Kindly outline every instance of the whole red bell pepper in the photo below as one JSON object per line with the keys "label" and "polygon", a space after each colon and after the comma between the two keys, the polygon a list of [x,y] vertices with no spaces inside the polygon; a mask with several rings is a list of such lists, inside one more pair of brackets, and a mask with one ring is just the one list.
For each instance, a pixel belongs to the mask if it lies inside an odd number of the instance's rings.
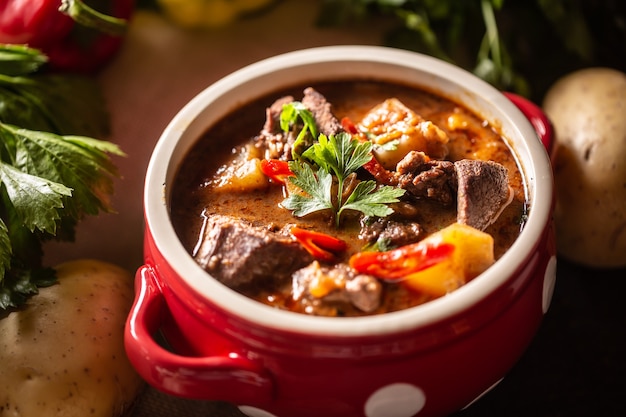
{"label": "whole red bell pepper", "polygon": [[0,43],[11,44],[24,44],[40,50],[48,56],[48,64],[52,70],[60,71],[88,73],[98,70],[112,58],[121,45],[126,29],[126,22],[131,16],[134,9],[134,0],[0,0]]}

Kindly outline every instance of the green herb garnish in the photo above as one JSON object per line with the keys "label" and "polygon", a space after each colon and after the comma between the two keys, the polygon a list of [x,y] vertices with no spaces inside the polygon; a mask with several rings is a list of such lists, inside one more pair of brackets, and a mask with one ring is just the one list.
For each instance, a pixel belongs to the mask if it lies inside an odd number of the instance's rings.
{"label": "green herb garnish", "polygon": [[88,137],[105,134],[108,130],[108,116],[96,80],[87,77],[39,72],[47,58],[35,49],[0,44],[0,311],[21,305],[29,296],[38,292],[38,287],[50,285],[56,281],[55,270],[42,264],[44,242],[52,239],[68,241],[74,240],[75,226],[84,216],[113,211],[109,200],[113,190],[113,179],[119,174],[109,155],[124,155],[116,144]]}
{"label": "green herb garnish", "polygon": [[302,149],[306,149],[312,142],[307,143],[307,138],[314,140],[318,135],[316,123],[314,118],[310,111],[300,102],[296,101],[284,105],[280,117],[280,126],[283,131],[287,132],[293,128],[299,128],[299,123],[303,124],[292,147],[292,154],[295,160],[299,158]]}
{"label": "green herb garnish", "polygon": [[[293,184],[300,188],[305,194],[292,193],[282,203],[283,207],[293,211],[294,216],[301,217],[314,212],[325,210],[330,211],[336,226],[339,227],[342,213],[347,210],[359,211],[365,215],[383,217],[390,215],[393,211],[387,204],[398,202],[398,198],[404,194],[405,190],[389,186],[378,187],[374,180],[360,181],[355,187],[347,198],[343,198],[346,181],[350,175],[354,173],[371,159],[370,151],[373,145],[369,142],[360,142],[343,132],[332,136],[319,135],[317,142],[310,147],[301,155],[319,168],[315,172],[310,164],[304,161],[290,161],[289,166],[295,176],[287,178]],[[336,193],[333,197],[333,175],[337,181]]]}

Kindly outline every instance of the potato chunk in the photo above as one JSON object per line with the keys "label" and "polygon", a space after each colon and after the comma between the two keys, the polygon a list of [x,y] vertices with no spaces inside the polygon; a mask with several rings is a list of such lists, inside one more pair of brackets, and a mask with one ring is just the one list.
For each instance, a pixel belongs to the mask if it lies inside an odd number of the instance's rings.
{"label": "potato chunk", "polygon": [[226,164],[221,167],[211,182],[213,186],[212,190],[219,192],[243,192],[259,190],[266,188],[269,184],[269,180],[264,174],[261,169],[261,161],[259,157],[258,149],[251,146],[246,146],[239,149],[233,154],[233,158]]}
{"label": "potato chunk", "polygon": [[455,246],[454,252],[450,258],[424,270],[412,274],[407,277],[406,284],[416,290],[437,296],[442,296],[460,287],[483,272],[495,262],[494,253],[494,242],[492,236],[469,226],[458,223],[454,223],[425,238],[424,241],[431,241],[441,243],[449,243]]}
{"label": "potato chunk", "polygon": [[29,417],[52,416],[72,417],[99,416],[103,417],[120,416],[131,406],[144,384],[127,359],[123,342],[125,322],[133,301],[133,276],[126,270],[104,262],[92,260],[79,260],[65,263],[57,267],[59,282],[51,287],[43,288],[20,309],[0,317],[0,415],[8,417]]}

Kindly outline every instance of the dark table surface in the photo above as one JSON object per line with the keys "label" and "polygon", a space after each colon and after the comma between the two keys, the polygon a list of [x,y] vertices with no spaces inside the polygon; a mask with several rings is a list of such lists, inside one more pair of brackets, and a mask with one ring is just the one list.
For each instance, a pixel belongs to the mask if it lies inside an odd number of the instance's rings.
{"label": "dark table surface", "polygon": [[455,414],[455,417],[498,416],[539,416],[543,417],[606,416],[626,416],[626,269],[606,270],[588,269],[560,259],[557,269],[557,280],[552,302],[536,337],[518,363],[498,386],[466,410]]}

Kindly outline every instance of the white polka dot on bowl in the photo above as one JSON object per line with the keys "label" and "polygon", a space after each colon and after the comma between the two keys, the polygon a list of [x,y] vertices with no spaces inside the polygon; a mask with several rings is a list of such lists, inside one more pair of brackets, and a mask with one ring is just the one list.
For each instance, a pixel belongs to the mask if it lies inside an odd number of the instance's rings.
{"label": "white polka dot on bowl", "polygon": [[[364,406],[364,412],[366,417],[412,417],[417,415],[425,405],[426,397],[423,391],[419,387],[406,383],[395,383],[383,387],[375,391],[367,400]],[[278,417],[273,414],[261,409],[250,406],[240,406],[239,410],[248,417]]]}
{"label": "white polka dot on bowl", "polygon": [[273,414],[258,408],[250,406],[238,406],[239,410],[244,414],[249,417],[278,417]]}
{"label": "white polka dot on bowl", "polygon": [[426,402],[426,396],[422,389],[414,385],[406,383],[395,383],[383,387],[374,392],[368,399],[365,404],[364,409],[366,417],[411,417],[417,415],[422,409]]}
{"label": "white polka dot on bowl", "polygon": [[554,290],[556,281],[556,275],[557,261],[554,255],[549,261],[545,271],[543,285],[542,306],[542,310],[544,314],[548,311],[550,305]]}

